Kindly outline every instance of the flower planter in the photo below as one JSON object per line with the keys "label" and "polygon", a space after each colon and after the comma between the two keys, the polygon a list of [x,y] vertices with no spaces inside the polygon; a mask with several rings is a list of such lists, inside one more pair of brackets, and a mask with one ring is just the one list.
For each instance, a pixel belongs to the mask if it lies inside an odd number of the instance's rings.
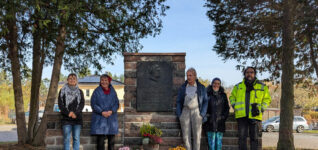
{"label": "flower planter", "polygon": [[148,145],[150,140],[150,139],[146,137],[147,138],[143,138],[142,141],[143,146],[144,145]]}
{"label": "flower planter", "polygon": [[143,145],[143,150],[159,150],[159,144],[158,144],[148,143],[150,144]]}

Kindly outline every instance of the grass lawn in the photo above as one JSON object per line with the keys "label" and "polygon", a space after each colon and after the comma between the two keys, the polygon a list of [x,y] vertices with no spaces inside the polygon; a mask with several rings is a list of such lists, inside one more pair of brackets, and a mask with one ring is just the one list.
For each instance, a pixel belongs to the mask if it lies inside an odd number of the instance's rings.
{"label": "grass lawn", "polygon": [[303,134],[304,133],[309,133],[318,134],[318,130],[304,130]]}
{"label": "grass lawn", "polygon": [[0,142],[0,145],[4,145],[13,144],[17,144],[17,142]]}
{"label": "grass lawn", "polygon": [[11,121],[5,120],[0,119],[0,125],[7,125],[12,124],[13,125]]}

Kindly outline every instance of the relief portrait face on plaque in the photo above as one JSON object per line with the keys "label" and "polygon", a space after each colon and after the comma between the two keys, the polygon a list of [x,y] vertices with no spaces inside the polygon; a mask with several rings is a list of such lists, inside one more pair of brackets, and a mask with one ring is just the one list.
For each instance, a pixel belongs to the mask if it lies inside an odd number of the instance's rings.
{"label": "relief portrait face on plaque", "polygon": [[159,62],[153,61],[155,62],[138,62],[137,65],[137,111],[152,111],[159,112],[172,111],[172,66],[170,62]]}
{"label": "relief portrait face on plaque", "polygon": [[[149,78],[150,82],[153,82],[158,83],[159,81],[161,70],[159,65],[157,64],[155,64],[149,68]],[[159,85],[157,84],[153,86]]]}

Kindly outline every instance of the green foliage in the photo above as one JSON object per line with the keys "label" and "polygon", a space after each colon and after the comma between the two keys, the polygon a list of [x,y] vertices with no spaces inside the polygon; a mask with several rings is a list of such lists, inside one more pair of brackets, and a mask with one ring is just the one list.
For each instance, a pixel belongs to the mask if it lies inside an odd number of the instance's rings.
{"label": "green foliage", "polygon": [[59,80],[62,81],[66,82],[67,80],[67,76],[61,73],[60,72],[60,76]]}
{"label": "green foliage", "polygon": [[123,84],[124,82],[124,75],[122,73],[119,77],[119,79]]}
{"label": "green foliage", "polygon": [[115,74],[111,76],[113,77],[112,78],[115,80],[122,82],[124,82],[124,75],[122,74],[118,76]]}
{"label": "green foliage", "polygon": [[[0,3],[0,65],[2,69],[11,70],[11,65],[9,57],[9,43],[14,46],[18,46],[18,57],[14,63],[20,63],[21,69],[21,74],[16,75],[29,78],[32,74],[29,74],[34,71],[41,75],[43,68],[41,64],[38,70],[33,70],[26,65],[32,62],[44,64],[44,67],[54,64],[53,70],[60,70],[61,64],[61,59],[66,70],[85,76],[90,74],[89,68],[92,66],[97,70],[101,70],[104,63],[108,63],[112,64],[113,56],[125,52],[136,52],[142,48],[139,40],[148,36],[155,36],[160,33],[162,26],[161,16],[165,16],[165,11],[169,8],[164,4],[165,0],[118,0],[112,1],[90,0],[81,0],[77,1],[71,0],[54,0],[48,1],[38,0],[34,1],[8,0],[2,0]],[[29,105],[30,93],[30,82],[25,80],[23,84],[23,99],[25,105]],[[39,139],[38,133],[44,133],[45,128],[42,128],[45,123],[41,123],[39,131],[36,127],[28,126],[35,131],[36,139]],[[33,137],[27,137],[33,144],[37,145],[43,141],[34,141]],[[26,139],[24,135],[20,134],[19,139],[23,139],[22,143]],[[61,75],[60,81],[66,81],[65,76]],[[33,60],[33,56],[41,56],[40,59]],[[54,96],[55,92],[50,92],[49,98]],[[17,24],[16,28],[10,28],[13,24]],[[56,75],[51,79],[55,82]],[[10,37],[14,40],[10,42],[8,37]],[[17,33],[17,37],[13,34],[8,33]],[[25,131],[21,127],[21,133]],[[49,104],[53,102],[50,98]],[[48,104],[46,108],[52,107]],[[54,89],[57,86],[50,86]],[[17,38],[17,43],[13,41]],[[15,90],[20,90],[18,86]],[[31,90],[37,92],[37,89]],[[51,85],[58,84],[56,82]],[[47,89],[40,89],[44,91]],[[56,52],[59,52],[56,56]],[[33,69],[38,67],[32,67]]]}
{"label": "green foliage", "polygon": [[308,124],[314,123],[318,121],[318,112],[314,111],[307,111],[303,112],[303,115],[306,120],[307,120]]}
{"label": "green foliage", "polygon": [[81,78],[92,75],[91,70],[87,67],[83,67],[85,68],[80,69],[78,76],[78,78]]}
{"label": "green foliage", "polygon": [[304,112],[304,115],[309,115],[311,119],[318,120],[318,112],[312,111],[311,111]]}
{"label": "green foliage", "polygon": [[[318,100],[317,102],[318,97],[317,93],[313,95],[312,89],[308,88],[307,85],[308,84],[301,83],[294,86],[294,95],[295,107],[297,108],[301,108],[305,110],[310,110],[313,108],[318,106]],[[275,85],[270,83],[266,83],[269,88],[269,90],[272,100],[270,107],[275,108],[279,108],[280,104],[281,94],[281,84],[277,84]]]}
{"label": "green foliage", "polygon": [[143,124],[140,129],[140,133],[142,137],[143,136],[146,134],[154,135],[160,137],[161,137],[162,133],[162,131],[156,127],[151,125],[148,123],[147,124]]}
{"label": "green foliage", "polygon": [[140,129],[140,133],[142,137],[144,135],[147,134],[151,134],[152,128],[153,127],[149,124],[143,124]]}
{"label": "green foliage", "polygon": [[48,93],[49,83],[50,85],[50,80],[46,78],[41,81],[40,90],[39,94],[40,106],[43,106],[44,108],[44,105],[46,102],[47,97]]}
{"label": "green foliage", "polygon": [[[213,50],[225,60],[234,59],[240,63],[237,67],[238,69],[242,69],[249,63],[257,68],[259,72],[270,72],[270,80],[276,80],[281,76],[282,62],[282,22],[283,18],[282,13],[283,9],[282,1],[265,0],[261,1],[241,1],[219,0],[207,0],[206,5],[204,5],[208,8],[207,15],[210,20],[214,22],[214,33],[216,40]],[[318,65],[315,70],[315,63],[317,63],[318,53],[317,55],[318,48],[316,43],[318,42],[318,32],[315,30],[318,26],[318,13],[317,2],[313,0],[307,0],[303,1],[297,1],[296,4],[295,21],[292,28],[295,30],[295,59],[294,63],[295,67],[295,79],[301,81],[306,78],[315,76],[314,72],[318,73]]]}
{"label": "green foliage", "polygon": [[1,83],[0,84],[0,107],[2,107],[2,108],[6,106],[10,107],[8,108],[10,109],[14,109],[14,94],[12,86],[13,85],[7,82],[3,82]]}
{"label": "green foliage", "polygon": [[[88,1],[81,1],[81,3],[75,2],[76,4],[69,5],[72,10],[69,19],[70,24],[68,24],[71,31],[69,31],[70,35],[67,36],[65,49],[66,51],[64,59],[64,66],[68,69],[73,70],[73,72],[77,72],[82,68],[88,66],[88,67],[93,66],[96,70],[101,70],[102,68],[101,62],[112,63],[113,54],[121,54],[124,52],[135,52],[141,49],[142,47],[139,42],[139,39],[159,34],[162,27],[162,23],[160,17],[165,15],[165,12],[168,7],[164,5],[165,0],[124,0],[110,1],[90,0]],[[74,9],[74,5],[79,9]]]}
{"label": "green foliage", "polygon": [[204,79],[200,77],[198,79],[200,83],[204,85],[206,87],[211,84],[211,81],[207,79]]}
{"label": "green foliage", "polygon": [[[7,107],[12,110],[15,108],[14,105],[15,104],[14,97],[14,93],[12,81],[9,80],[4,78],[3,71],[0,71],[0,109],[3,110],[4,110],[5,107]],[[28,110],[28,106],[30,101],[30,90],[31,84],[30,78],[28,78],[24,80],[22,84],[22,89],[24,101],[24,109],[27,110]],[[9,111],[8,109],[7,111]]]}
{"label": "green foliage", "polygon": [[[49,1],[38,0],[36,1],[14,1],[17,13],[18,37],[19,41],[18,45],[20,50],[19,55],[21,66],[26,66],[26,63],[32,60],[32,49],[33,43],[32,38],[39,34],[41,43],[41,51],[45,53],[44,60],[44,65],[52,65],[55,52],[55,47],[59,26],[63,23],[66,27],[65,53],[63,59],[63,64],[66,69],[78,74],[86,71],[82,68],[88,68],[92,66],[98,70],[102,70],[102,64],[106,62],[112,64],[112,59],[115,54],[121,54],[124,52],[135,52],[143,48],[140,44],[139,40],[148,36],[155,36],[159,34],[162,28],[161,16],[165,16],[165,12],[169,7],[164,4],[166,0],[127,0],[105,1],[98,0],[78,1],[69,0]],[[11,16],[7,13],[4,8],[11,7],[6,0],[0,2],[0,66],[10,71],[10,64],[8,58],[8,46],[5,38],[9,31],[4,21]],[[30,69],[26,67],[21,70],[25,73]]]}

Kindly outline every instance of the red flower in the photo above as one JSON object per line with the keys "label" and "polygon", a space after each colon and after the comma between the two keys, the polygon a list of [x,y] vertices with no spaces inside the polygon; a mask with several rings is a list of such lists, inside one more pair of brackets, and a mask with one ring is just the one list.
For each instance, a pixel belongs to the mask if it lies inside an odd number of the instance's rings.
{"label": "red flower", "polygon": [[160,144],[163,142],[162,138],[154,135],[151,135],[150,137],[153,143]]}
{"label": "red flower", "polygon": [[146,133],[142,135],[144,136],[142,137],[150,137],[152,136],[148,133]]}

